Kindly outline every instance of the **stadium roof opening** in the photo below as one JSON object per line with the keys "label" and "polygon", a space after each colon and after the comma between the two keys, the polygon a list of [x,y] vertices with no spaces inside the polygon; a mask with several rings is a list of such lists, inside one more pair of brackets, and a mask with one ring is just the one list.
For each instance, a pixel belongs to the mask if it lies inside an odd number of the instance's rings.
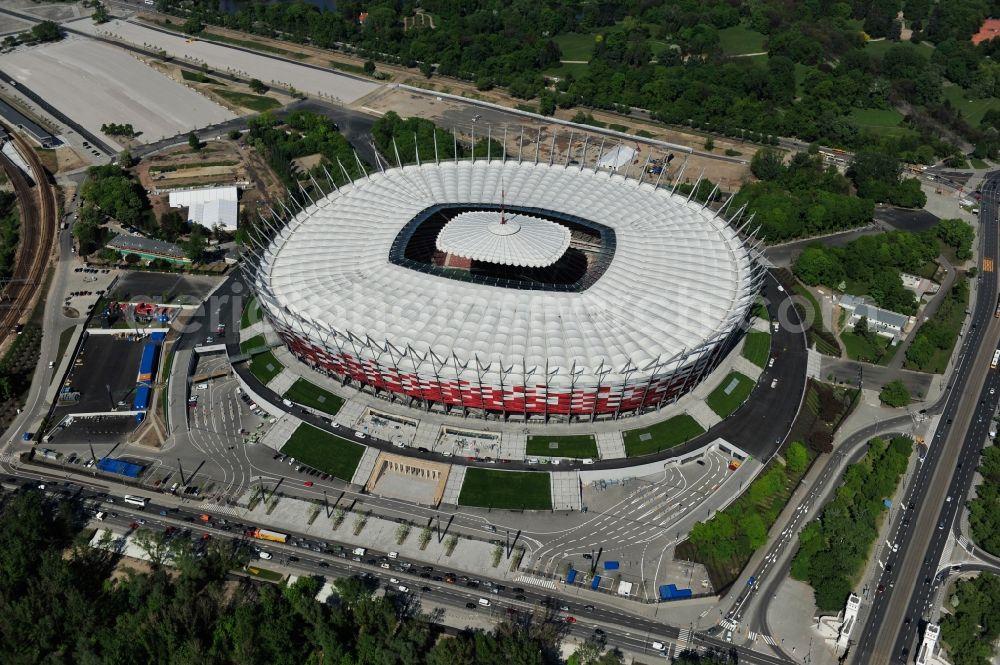
{"label": "stadium roof opening", "polygon": [[462,213],[453,218],[441,231],[437,239],[437,248],[443,252],[474,260],[497,264],[530,267],[542,267],[552,265],[563,255],[570,245],[571,235],[569,229],[554,222],[533,216],[507,213],[503,211],[482,210]]}

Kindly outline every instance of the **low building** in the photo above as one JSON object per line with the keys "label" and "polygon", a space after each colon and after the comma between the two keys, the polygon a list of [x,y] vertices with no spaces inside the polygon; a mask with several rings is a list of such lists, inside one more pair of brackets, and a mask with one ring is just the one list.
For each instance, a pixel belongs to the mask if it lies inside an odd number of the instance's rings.
{"label": "low building", "polygon": [[224,186],[181,190],[169,192],[169,205],[173,208],[188,208],[187,220],[191,223],[196,223],[207,228],[219,227],[228,231],[233,231],[237,230],[238,214],[238,188],[234,186]]}
{"label": "low building", "polygon": [[885,337],[891,338],[894,344],[900,340],[911,319],[909,316],[876,307],[867,303],[863,297],[847,295],[841,295],[839,302],[840,306],[848,313],[847,327],[854,327],[861,318],[866,318],[870,330]]}
{"label": "low building", "polygon": [[987,18],[981,26],[978,32],[972,35],[971,40],[973,44],[977,45],[984,41],[990,40],[1000,36],[1000,20],[993,18]]}
{"label": "low building", "polygon": [[158,259],[180,265],[190,265],[193,261],[186,256],[182,248],[174,243],[134,236],[122,233],[115,237],[112,241],[108,243],[107,247],[118,252],[124,257],[130,254],[138,255],[140,259],[147,261]]}

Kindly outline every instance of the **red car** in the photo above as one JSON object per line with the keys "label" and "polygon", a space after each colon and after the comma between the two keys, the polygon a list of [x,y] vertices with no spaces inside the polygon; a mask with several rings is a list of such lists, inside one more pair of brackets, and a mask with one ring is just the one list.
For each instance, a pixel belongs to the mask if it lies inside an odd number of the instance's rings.
{"label": "red car", "polygon": [[208,540],[211,538],[210,534],[206,533],[203,533],[201,536],[201,540]]}
{"label": "red car", "polygon": [[137,522],[131,522],[129,526],[131,530],[132,529],[136,529],[140,526],[139,525]]}
{"label": "red car", "polygon": [[314,481],[305,481],[304,484],[305,487],[312,487],[314,483],[312,482]]}
{"label": "red car", "polygon": [[575,617],[571,616],[567,616],[566,619],[566,623],[573,624],[575,624],[577,620],[576,619]]}

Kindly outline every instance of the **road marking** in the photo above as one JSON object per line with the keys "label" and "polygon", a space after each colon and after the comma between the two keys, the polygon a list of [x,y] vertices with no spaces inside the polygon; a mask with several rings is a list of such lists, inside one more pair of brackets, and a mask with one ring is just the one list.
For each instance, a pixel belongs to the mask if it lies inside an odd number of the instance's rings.
{"label": "road marking", "polygon": [[983,258],[983,272],[994,272],[994,263],[993,259],[989,258]]}

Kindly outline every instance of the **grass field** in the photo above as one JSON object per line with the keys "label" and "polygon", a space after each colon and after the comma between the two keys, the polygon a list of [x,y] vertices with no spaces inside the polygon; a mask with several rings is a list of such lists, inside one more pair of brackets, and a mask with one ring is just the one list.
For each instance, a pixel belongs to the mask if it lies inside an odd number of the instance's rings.
{"label": "grass field", "polygon": [[183,79],[200,83],[212,84],[216,85],[225,86],[225,84],[221,82],[211,78],[200,72],[193,72],[186,70],[181,70],[182,77]]}
{"label": "grass field", "polygon": [[561,54],[561,60],[582,61],[589,61],[592,56],[595,45],[595,35],[590,33],[567,33],[554,36],[552,40],[559,46]]}
{"label": "grass field", "polygon": [[301,424],[282,448],[281,452],[308,466],[329,474],[346,481],[351,480],[364,452],[365,447],[334,435],[307,424]]}
{"label": "grass field", "polygon": [[875,336],[875,344],[851,331],[846,331],[841,334],[841,341],[850,359],[867,362],[876,363],[885,355],[889,340],[880,336]]}
{"label": "grass field", "polygon": [[914,50],[928,58],[930,57],[934,49],[930,44],[923,42],[919,44],[914,44],[908,41],[904,42],[896,42],[887,39],[879,41],[869,41],[865,46],[865,50],[873,55],[881,57],[890,49],[895,46],[901,46]]}
{"label": "grass field", "polygon": [[[527,442],[527,454],[533,455],[557,457],[594,458],[598,457],[598,449],[594,435],[567,435],[565,436],[529,436]],[[549,444],[557,444],[558,448],[552,448]]]}
{"label": "grass field", "polygon": [[557,66],[549,69],[544,72],[545,75],[557,77],[565,77],[570,74],[578,78],[586,74],[590,64],[582,63],[561,63]]}
{"label": "grass field", "polygon": [[756,365],[762,368],[766,366],[770,352],[771,335],[769,333],[760,331],[751,331],[747,333],[742,354],[746,358]]}
{"label": "grass field", "polygon": [[[951,294],[944,300],[935,315],[934,320],[941,328],[947,331],[951,344],[945,349],[935,349],[933,356],[925,366],[917,366],[908,360],[904,361],[904,368],[939,374],[943,373],[954,350],[954,345],[958,340],[958,335],[965,317],[965,311],[968,307],[969,299],[967,288],[963,296],[957,299]],[[917,336],[921,336],[921,332],[918,328]]]}
{"label": "grass field", "polygon": [[891,136],[895,137],[913,133],[911,129],[901,126],[904,117],[899,112],[889,109],[854,109],[849,116],[859,128],[869,130],[880,136]]}
{"label": "grass field", "polygon": [[694,418],[686,414],[682,414],[648,427],[625,431],[623,435],[626,455],[630,457],[655,453],[671,448],[687,441],[701,434],[705,431]]}
{"label": "grass field", "polygon": [[313,384],[305,379],[299,378],[282,396],[303,406],[311,407],[334,416],[338,412],[343,404],[343,399]]}
{"label": "grass field", "polygon": [[233,104],[258,112],[262,112],[274,109],[281,106],[279,101],[270,97],[214,88],[213,92]]}
{"label": "grass field", "polygon": [[993,97],[978,99],[972,99],[964,89],[956,85],[948,85],[943,88],[943,96],[951,102],[952,106],[962,112],[964,118],[973,126],[978,127],[983,117],[988,110],[1000,107],[1000,99]]}
{"label": "grass field", "polygon": [[502,509],[527,510],[551,510],[551,479],[549,473],[504,471],[469,467],[466,473],[459,499],[461,505]]}
{"label": "grass field", "polygon": [[796,304],[803,309],[803,324],[810,324],[807,332],[809,344],[815,346],[816,350],[823,354],[836,357],[840,357],[840,349],[836,342],[835,336],[824,327],[821,310],[815,296],[803,284],[796,282],[794,286],[794,293],[799,297]]}
{"label": "grass field", "polygon": [[261,317],[260,310],[256,298],[252,297],[248,302],[242,314],[240,327],[241,329],[246,328],[259,321]]}
{"label": "grass field", "polygon": [[270,351],[255,355],[250,362],[250,371],[262,384],[266,385],[283,370],[283,366],[276,359]]}
{"label": "grass field", "polygon": [[262,333],[241,342],[240,347],[241,352],[245,353],[256,348],[266,346],[265,336]]}
{"label": "grass field", "polygon": [[[713,411],[723,418],[727,417],[737,409],[748,397],[754,386],[754,380],[736,371],[730,373],[708,397],[706,403]],[[736,387],[729,393],[724,392],[731,383],[736,380]]]}
{"label": "grass field", "polygon": [[982,160],[978,158],[974,157],[970,157],[969,161],[973,169],[985,169],[989,168],[989,164]]}
{"label": "grass field", "polygon": [[765,36],[742,25],[732,26],[718,31],[722,52],[727,55],[736,55],[765,52]]}

